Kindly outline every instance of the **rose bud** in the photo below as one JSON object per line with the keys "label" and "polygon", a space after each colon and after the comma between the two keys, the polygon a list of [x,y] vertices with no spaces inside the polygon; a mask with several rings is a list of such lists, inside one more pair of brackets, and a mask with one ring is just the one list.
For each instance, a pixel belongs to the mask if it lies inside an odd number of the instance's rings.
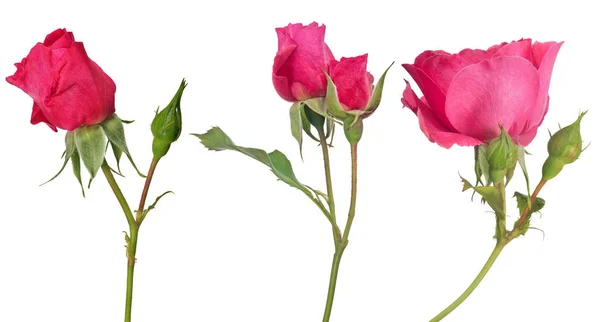
{"label": "rose bud", "polygon": [[410,108],[418,117],[420,128],[429,140],[447,149],[456,144],[463,146],[473,146],[483,144],[500,135],[499,125],[503,127],[517,145],[526,146],[532,141],[547,112],[549,104],[548,93],[553,67],[562,42],[533,42],[529,38],[490,47],[486,50],[472,49],[465,49],[456,54],[450,54],[439,50],[422,52],[413,63],[403,65],[414,80],[424,95],[420,98],[416,95],[407,82],[402,101],[403,105]]}
{"label": "rose bud", "polygon": [[504,179],[509,171],[512,171],[515,167],[517,163],[518,153],[517,148],[510,136],[501,128],[501,134],[490,142],[487,147],[486,157],[489,165],[489,176],[491,181],[495,184],[501,183]]}
{"label": "rose bud", "polygon": [[184,78],[181,83],[179,88],[172,100],[161,112],[156,111],[156,115],[151,124],[151,131],[154,137],[152,145],[153,154],[155,159],[160,159],[168,152],[170,145],[178,139],[181,133],[182,127],[181,107],[180,106],[182,95],[184,90],[187,85]]}
{"label": "rose bud", "polygon": [[543,180],[549,180],[558,175],[564,166],[564,165],[572,163],[578,159],[583,150],[583,145],[580,130],[580,123],[583,117],[588,112],[582,112],[574,123],[561,129],[551,136],[547,146],[549,155],[543,166],[542,170]]}
{"label": "rose bud", "polygon": [[8,82],[18,87],[34,99],[31,120],[32,125],[43,122],[55,131],[59,128],[69,131],[73,130],[83,125],[90,126],[100,123],[115,112],[114,99],[116,87],[112,79],[93,61],[89,58],[82,43],[75,41],[72,33],[62,29],[58,29],[46,36],[43,43],[37,43],[20,63],[16,63],[17,70],[13,75],[6,78]]}
{"label": "rose bud", "polygon": [[285,27],[276,28],[278,39],[278,50],[274,59],[272,78],[275,90],[284,100],[292,102],[302,101],[313,98],[325,97],[327,82],[323,71],[329,72],[330,65],[334,58],[331,51],[324,41],[326,27],[314,22],[306,26],[299,24],[289,24]]}
{"label": "rose bud", "polygon": [[326,99],[328,112],[344,123],[344,130],[348,141],[352,144],[356,144],[360,140],[363,129],[362,119],[368,117],[376,110],[380,103],[386,74],[389,69],[387,69],[379,80],[376,86],[373,86],[374,77],[366,70],[368,53],[360,56],[348,58],[343,58],[338,62],[334,62],[331,67],[332,71],[331,76],[327,75],[328,85]]}

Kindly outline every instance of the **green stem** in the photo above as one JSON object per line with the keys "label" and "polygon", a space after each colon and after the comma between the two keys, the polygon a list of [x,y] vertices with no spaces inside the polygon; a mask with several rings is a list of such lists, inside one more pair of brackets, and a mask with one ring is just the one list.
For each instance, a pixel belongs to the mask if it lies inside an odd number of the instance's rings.
{"label": "green stem", "polygon": [[328,322],[331,314],[334,298],[338,274],[342,256],[347,245],[351,226],[355,215],[357,191],[357,144],[351,144],[351,194],[349,211],[344,232],[341,241],[335,240],[335,246],[336,250],[333,257],[331,272],[326,305],[323,320],[323,322]]}
{"label": "green stem", "polygon": [[325,176],[326,177],[327,197],[327,201],[329,208],[330,216],[332,224],[334,239],[336,242],[342,237],[339,233],[339,229],[336,230],[337,226],[335,208],[335,204],[332,184],[328,146],[326,135],[323,127],[318,128],[318,132],[323,155]]}
{"label": "green stem", "polygon": [[331,271],[327,298],[325,310],[323,320],[323,322],[328,322],[330,319],[334,298],[335,292],[338,273],[342,255],[343,255],[344,249],[343,247],[338,248],[336,245],[336,252],[334,253]]}
{"label": "green stem", "polygon": [[451,304],[445,309],[429,321],[432,322],[436,322],[440,321],[449,314],[466,300],[470,295],[477,287],[486,275],[500,254],[503,249],[506,245],[506,243],[502,241],[498,241],[490,256],[479,273],[473,281],[463,293]]}
{"label": "green stem", "polygon": [[154,172],[160,158],[154,158],[151,163],[141,197],[139,207],[135,218],[108,165],[105,160],[101,167],[104,174],[111,188],[123,210],[129,225],[129,235],[127,239],[127,268],[126,291],[125,317],[124,322],[131,322],[133,292],[134,270],[135,266],[137,245],[139,229],[144,218],[141,215],[144,209],[145,203]]}

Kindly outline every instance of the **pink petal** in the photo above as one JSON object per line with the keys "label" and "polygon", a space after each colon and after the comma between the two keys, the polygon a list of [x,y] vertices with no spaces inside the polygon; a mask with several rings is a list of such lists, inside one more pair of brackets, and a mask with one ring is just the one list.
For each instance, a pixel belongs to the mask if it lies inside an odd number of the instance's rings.
{"label": "pink petal", "polygon": [[41,122],[43,122],[47,124],[53,131],[57,132],[57,127],[52,124],[51,124],[43,113],[39,106],[34,102],[33,105],[31,117],[31,124],[37,124]]}
{"label": "pink petal", "polygon": [[336,64],[331,73],[331,78],[336,86],[338,97],[342,106],[346,110],[361,110],[365,109],[369,102],[372,92],[373,77],[366,71],[368,53],[360,56],[348,58],[343,57],[338,64]]}
{"label": "pink petal", "polygon": [[404,67],[418,85],[431,108],[432,112],[441,122],[444,126],[454,132],[454,128],[446,116],[445,108],[446,96],[433,80],[420,69],[411,64],[403,64],[402,66]]}
{"label": "pink petal", "polygon": [[531,142],[535,137],[536,136],[538,127],[535,127],[530,130],[526,132],[522,133],[515,137],[515,142],[519,145],[524,147],[530,144]]}
{"label": "pink petal", "polygon": [[442,50],[427,50],[420,54],[415,58],[414,66],[418,67],[416,68],[421,68],[426,60],[433,56],[440,55],[450,55],[450,54]]}
{"label": "pink petal", "polygon": [[549,42],[535,42],[532,46],[532,53],[534,64],[535,67],[539,69],[541,63],[544,57],[550,48],[558,44],[556,43],[558,42],[551,41]]}
{"label": "pink petal", "polygon": [[518,41],[514,41],[503,46],[493,55],[493,57],[504,56],[515,56],[524,58],[533,63],[534,61],[531,52],[531,39],[523,39]]}
{"label": "pink petal", "polygon": [[[522,124],[526,121],[517,118],[520,110],[535,107],[539,89],[539,80],[537,70],[530,62],[520,57],[506,56],[501,56],[465,68],[455,76],[448,90],[446,104],[446,114],[453,127],[459,132],[482,141],[488,141],[500,134],[499,125],[501,125],[506,129],[512,129],[515,123]],[[510,135],[516,134],[509,131]]]}
{"label": "pink petal", "polygon": [[420,128],[429,140],[445,148],[450,148],[453,144],[457,144],[461,146],[472,146],[482,144],[483,142],[473,138],[458,133],[454,133],[442,124],[431,111],[431,110],[427,103],[420,99],[418,97],[411,88],[409,83],[405,79],[406,87],[403,93],[402,103],[413,111],[418,116]]}
{"label": "pink petal", "polygon": [[284,99],[291,102],[296,101],[290,89],[290,85],[286,76],[278,76],[278,72],[290,55],[296,48],[296,44],[292,46],[288,46],[278,52],[274,60],[272,79],[276,92]]}
{"label": "pink petal", "polygon": [[548,103],[548,93],[553,69],[558,53],[563,43],[564,42],[556,43],[546,51],[546,53],[541,61],[538,69],[539,77],[539,93],[536,108],[530,109],[527,118],[529,122],[530,126],[540,126],[547,111]]}

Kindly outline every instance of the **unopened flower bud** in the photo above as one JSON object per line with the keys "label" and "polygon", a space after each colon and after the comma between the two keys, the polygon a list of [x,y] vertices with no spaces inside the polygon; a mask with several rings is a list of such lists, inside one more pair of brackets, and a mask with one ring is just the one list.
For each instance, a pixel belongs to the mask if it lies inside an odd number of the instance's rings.
{"label": "unopened flower bud", "polygon": [[543,180],[550,180],[560,173],[564,165],[572,163],[579,157],[583,149],[583,144],[580,129],[580,123],[583,117],[588,112],[582,112],[574,123],[561,129],[552,135],[548,143],[548,150],[549,156],[545,162],[542,169]]}
{"label": "unopened flower bud", "polygon": [[152,145],[153,154],[155,158],[162,158],[168,152],[170,145],[178,139],[181,133],[182,125],[182,121],[180,104],[183,91],[187,84],[183,79],[177,92],[169,104],[161,111],[156,113],[156,115],[151,125],[151,129],[154,139]]}
{"label": "unopened flower bud", "polygon": [[501,134],[495,138],[488,144],[486,157],[489,165],[489,170],[490,180],[495,184],[502,182],[510,169],[512,169],[516,166],[518,155],[517,147],[509,136],[501,126]]}

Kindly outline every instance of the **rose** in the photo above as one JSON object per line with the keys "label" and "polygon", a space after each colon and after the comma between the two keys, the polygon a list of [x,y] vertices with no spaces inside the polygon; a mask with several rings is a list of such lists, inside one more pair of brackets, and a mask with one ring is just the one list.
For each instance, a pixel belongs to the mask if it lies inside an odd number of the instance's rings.
{"label": "rose", "polygon": [[366,69],[367,63],[368,53],[360,56],[348,58],[343,57],[339,62],[333,61],[331,65],[331,78],[336,87],[338,98],[344,111],[359,110],[365,110],[372,95],[374,78]]}
{"label": "rose", "polygon": [[414,64],[403,64],[424,94],[420,100],[410,87],[408,81],[402,100],[403,104],[411,109],[418,117],[421,129],[429,140],[447,148],[453,145],[470,146],[486,143],[500,134],[500,124],[520,146],[527,146],[533,139],[548,109],[549,98],[548,92],[553,66],[562,42],[532,42],[529,38],[493,46],[486,50],[465,49],[457,54],[449,54],[443,51],[425,51],[416,58]]}
{"label": "rose", "polygon": [[8,82],[20,88],[34,100],[31,122],[33,124],[44,122],[55,131],[59,128],[70,131],[84,125],[88,126],[100,123],[115,112],[114,101],[116,86],[110,77],[95,63],[88,57],[82,43],[75,41],[72,33],[62,29],[58,29],[46,36],[43,43],[37,43],[20,63],[16,63],[17,70],[13,75],[6,78]]}
{"label": "rose", "polygon": [[325,31],[325,25],[318,26],[316,21],[306,26],[299,24],[290,24],[286,27],[276,28],[278,39],[278,50],[274,60],[272,76],[272,80],[276,91],[283,99],[292,102],[301,101],[313,98],[325,96],[327,83],[324,72],[329,72],[330,65],[334,58],[331,51],[324,41]]}

